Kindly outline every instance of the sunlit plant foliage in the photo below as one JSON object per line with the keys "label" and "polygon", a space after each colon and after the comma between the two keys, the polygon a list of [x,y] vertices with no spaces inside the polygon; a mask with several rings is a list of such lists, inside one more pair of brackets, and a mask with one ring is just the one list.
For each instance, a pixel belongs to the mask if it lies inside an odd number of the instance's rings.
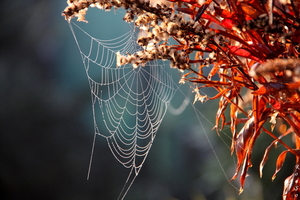
{"label": "sunlit plant foliage", "polygon": [[[262,175],[270,150],[279,143],[287,149],[278,154],[276,165],[276,171],[271,179],[275,179],[277,174],[283,166],[287,153],[295,155],[295,165],[293,173],[285,179],[283,191],[283,200],[299,199],[300,173],[300,100],[299,96],[300,74],[299,44],[300,40],[300,2],[291,0],[209,0],[205,1],[189,0],[170,0],[172,6],[151,3],[147,0],[68,0],[68,6],[62,13],[68,21],[77,16],[78,21],[85,21],[85,14],[89,7],[95,7],[106,10],[122,8],[127,10],[123,20],[127,22],[133,22],[141,31],[140,36],[137,42],[144,49],[134,54],[117,55],[117,67],[131,63],[133,67],[144,66],[147,62],[158,59],[169,60],[172,67],[184,72],[180,82],[191,82],[195,84],[195,101],[207,101],[219,98],[219,105],[216,115],[215,127],[218,132],[226,126],[230,126],[232,137],[231,151],[236,155],[237,160],[236,171],[231,179],[239,178],[241,192],[242,193],[248,170],[252,165],[251,158],[254,145],[261,134],[269,134],[274,140],[265,150],[260,166],[260,174]],[[213,97],[208,97],[200,92],[203,87],[214,88],[218,93]],[[293,135],[293,146],[285,144],[281,139],[288,135]],[[167,42],[171,38],[178,43],[172,46]],[[266,128],[265,123],[271,123],[271,128]],[[279,135],[273,132],[274,127],[278,129]],[[224,113],[228,109],[229,117]]]}

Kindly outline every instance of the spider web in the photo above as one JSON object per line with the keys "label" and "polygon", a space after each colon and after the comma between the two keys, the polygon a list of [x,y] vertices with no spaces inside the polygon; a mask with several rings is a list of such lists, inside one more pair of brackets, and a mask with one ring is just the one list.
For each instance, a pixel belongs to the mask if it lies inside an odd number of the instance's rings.
{"label": "spider web", "polygon": [[[180,79],[175,79],[172,75],[176,69],[171,69],[168,61],[154,61],[150,62],[145,66],[140,66],[134,69],[132,65],[128,65],[116,67],[117,54],[132,54],[142,49],[137,44],[138,30],[135,30],[134,26],[128,25],[129,29],[123,34],[117,37],[112,36],[113,39],[98,39],[84,30],[85,29],[71,21],[69,25],[78,47],[88,80],[91,94],[94,125],[95,133],[89,168],[88,177],[89,178],[92,161],[95,142],[96,137],[100,135],[105,138],[112,153],[117,160],[125,167],[130,169],[129,175],[119,196],[118,199],[123,199],[140,171],[150,150],[160,125],[168,109],[172,114],[177,115],[184,111],[187,106],[191,105],[190,98],[186,98],[178,108],[174,108],[170,103],[175,94],[179,90],[180,84],[173,81]],[[213,126],[205,116],[198,110],[193,107],[201,127],[214,154],[227,180],[229,180],[208,136],[202,123],[200,118],[203,118]],[[105,131],[101,131],[105,127]]]}

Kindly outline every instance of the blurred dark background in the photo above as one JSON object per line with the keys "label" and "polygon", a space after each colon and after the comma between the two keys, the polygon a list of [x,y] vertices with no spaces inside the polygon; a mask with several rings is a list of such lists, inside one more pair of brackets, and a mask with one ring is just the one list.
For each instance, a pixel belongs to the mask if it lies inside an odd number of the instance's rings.
{"label": "blurred dark background", "polygon": [[[94,132],[89,89],[83,66],[75,43],[67,23],[60,14],[67,4],[64,0],[45,1],[28,0],[26,1],[2,1],[0,16],[0,33],[1,43],[0,66],[0,92],[1,96],[0,119],[0,148],[1,160],[0,164],[1,198],[9,200],[22,199],[67,199],[102,199],[106,200],[116,199],[126,179],[128,173],[114,158],[110,152],[105,140],[101,137],[97,138],[90,180],[86,180]],[[274,159],[270,158],[271,162],[265,166],[266,178],[261,181],[258,177],[258,164],[264,149],[258,150],[254,157],[254,169],[250,171],[251,175],[247,180],[245,191],[242,195],[238,196],[238,191],[229,184],[218,162],[198,121],[193,113],[193,109],[189,107],[181,116],[172,116],[168,112],[163,122],[144,166],[125,199],[132,200],[193,200],[280,199],[283,178],[291,174],[291,168],[285,167],[273,183],[270,179],[274,170]],[[203,124],[209,125],[205,129],[229,179],[233,175],[235,166],[229,150],[214,131],[209,130],[213,127],[204,120]],[[217,102],[209,102],[204,105],[197,103],[198,109],[213,123]],[[111,20],[104,11],[96,10],[102,13],[104,20]],[[272,141],[267,136],[264,141]],[[101,30],[105,31],[107,27],[101,27]]]}

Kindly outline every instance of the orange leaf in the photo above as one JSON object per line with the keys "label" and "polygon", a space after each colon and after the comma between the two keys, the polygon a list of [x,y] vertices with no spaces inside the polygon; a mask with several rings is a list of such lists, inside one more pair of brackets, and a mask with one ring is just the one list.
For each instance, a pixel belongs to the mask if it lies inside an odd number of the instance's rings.
{"label": "orange leaf", "polygon": [[253,19],[255,19],[258,15],[262,14],[261,13],[257,11],[257,10],[247,3],[248,4],[244,3],[240,3],[241,7],[245,14],[246,14],[252,18]]}
{"label": "orange leaf", "polygon": [[269,94],[276,93],[280,91],[286,87],[284,84],[272,82],[268,82],[270,83],[263,83],[261,87],[257,90],[251,93],[256,94],[262,95],[267,94]]}
{"label": "orange leaf", "polygon": [[250,152],[249,154],[247,154],[244,160],[243,166],[241,171],[240,182],[240,186],[239,193],[240,195],[243,191],[245,181],[247,174],[247,170],[248,172],[249,167],[252,167],[252,164],[250,160],[251,154]]}
{"label": "orange leaf", "polygon": [[260,174],[260,178],[262,178],[263,173],[262,171],[266,162],[267,162],[268,156],[270,152],[271,148],[275,143],[275,141],[274,141],[266,148],[262,161],[261,159],[259,170]]}
{"label": "orange leaf", "polygon": [[277,144],[279,140],[290,133],[291,132],[286,132],[279,137],[273,141],[272,142],[266,149],[262,160],[261,161],[259,169],[260,173],[260,177],[262,177],[262,173],[263,175],[262,171],[265,164],[267,162],[268,156],[270,152],[271,148]]}
{"label": "orange leaf", "polygon": [[284,151],[278,156],[276,164],[276,170],[272,177],[272,181],[275,179],[277,174],[281,169],[285,160],[286,156],[286,155],[289,151],[290,150],[286,150]]}
{"label": "orange leaf", "polygon": [[218,93],[218,94],[213,97],[210,97],[209,100],[213,100],[225,95],[225,93],[226,93],[231,89],[228,88],[226,89],[224,89]]}
{"label": "orange leaf", "polygon": [[[232,136],[233,140],[236,140],[236,130],[237,120],[238,108],[235,104],[231,104],[230,107],[230,118],[231,124],[230,124]],[[231,148],[231,153],[232,153],[234,149],[234,145],[233,144],[235,143],[232,143]]]}
{"label": "orange leaf", "polygon": [[219,123],[220,119],[222,119],[222,123],[220,129],[222,129],[224,127],[226,118],[225,117],[224,113],[227,107],[229,102],[228,103],[228,99],[227,99],[223,96],[221,96],[219,103],[219,108],[216,115],[216,125],[215,125],[217,132],[219,129]]}

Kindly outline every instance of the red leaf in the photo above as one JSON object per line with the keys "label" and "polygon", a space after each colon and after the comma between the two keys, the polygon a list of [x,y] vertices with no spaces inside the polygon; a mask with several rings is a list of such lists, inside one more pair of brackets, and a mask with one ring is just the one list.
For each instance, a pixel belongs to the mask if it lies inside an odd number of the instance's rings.
{"label": "red leaf", "polygon": [[205,13],[203,13],[201,17],[201,18],[209,20],[211,22],[215,22],[217,24],[222,26],[222,23],[216,18],[215,17]]}
{"label": "red leaf", "polygon": [[225,19],[235,19],[235,20],[237,19],[236,15],[228,11],[215,6],[214,8],[217,15],[218,15]]}
{"label": "red leaf", "polygon": [[[261,62],[264,62],[266,59],[273,58],[275,54],[269,47],[261,43],[254,41],[254,43],[249,46],[252,46],[254,50],[255,49],[260,52],[260,58]],[[254,36],[257,38],[259,37]]]}
{"label": "red leaf", "polygon": [[239,47],[240,46],[229,46],[229,49],[231,53],[236,55],[239,56],[246,58],[248,58],[254,60],[258,62],[260,61],[257,57],[253,56],[251,52],[247,49]]}
{"label": "red leaf", "polygon": [[300,29],[296,30],[295,31],[293,34],[292,39],[293,43],[300,43]]}
{"label": "red leaf", "polygon": [[223,21],[222,19],[222,25],[224,28],[231,29],[234,27],[235,27],[239,24],[235,21],[237,20],[228,19],[224,19]]}
{"label": "red leaf", "polygon": [[[237,160],[237,165],[235,173],[232,179],[230,180],[234,180],[237,177],[241,167],[247,158],[247,154],[251,152],[247,151],[249,150],[249,141],[253,135],[254,131],[253,127],[254,125],[254,119],[252,116],[251,118],[247,120],[247,121],[243,127],[238,134],[236,138],[236,140],[232,141],[234,143]],[[243,188],[243,184],[241,182],[241,189]]]}
{"label": "red leaf", "polygon": [[[251,49],[252,48],[251,45],[249,45],[246,41],[235,35],[233,35],[225,31],[219,30],[215,30],[216,34],[220,34],[224,36],[234,40],[242,44],[243,45],[248,48],[249,54],[250,52],[253,57],[254,57],[254,56],[258,58],[259,57],[261,56],[258,53]],[[259,59],[257,62],[261,62]]]}

